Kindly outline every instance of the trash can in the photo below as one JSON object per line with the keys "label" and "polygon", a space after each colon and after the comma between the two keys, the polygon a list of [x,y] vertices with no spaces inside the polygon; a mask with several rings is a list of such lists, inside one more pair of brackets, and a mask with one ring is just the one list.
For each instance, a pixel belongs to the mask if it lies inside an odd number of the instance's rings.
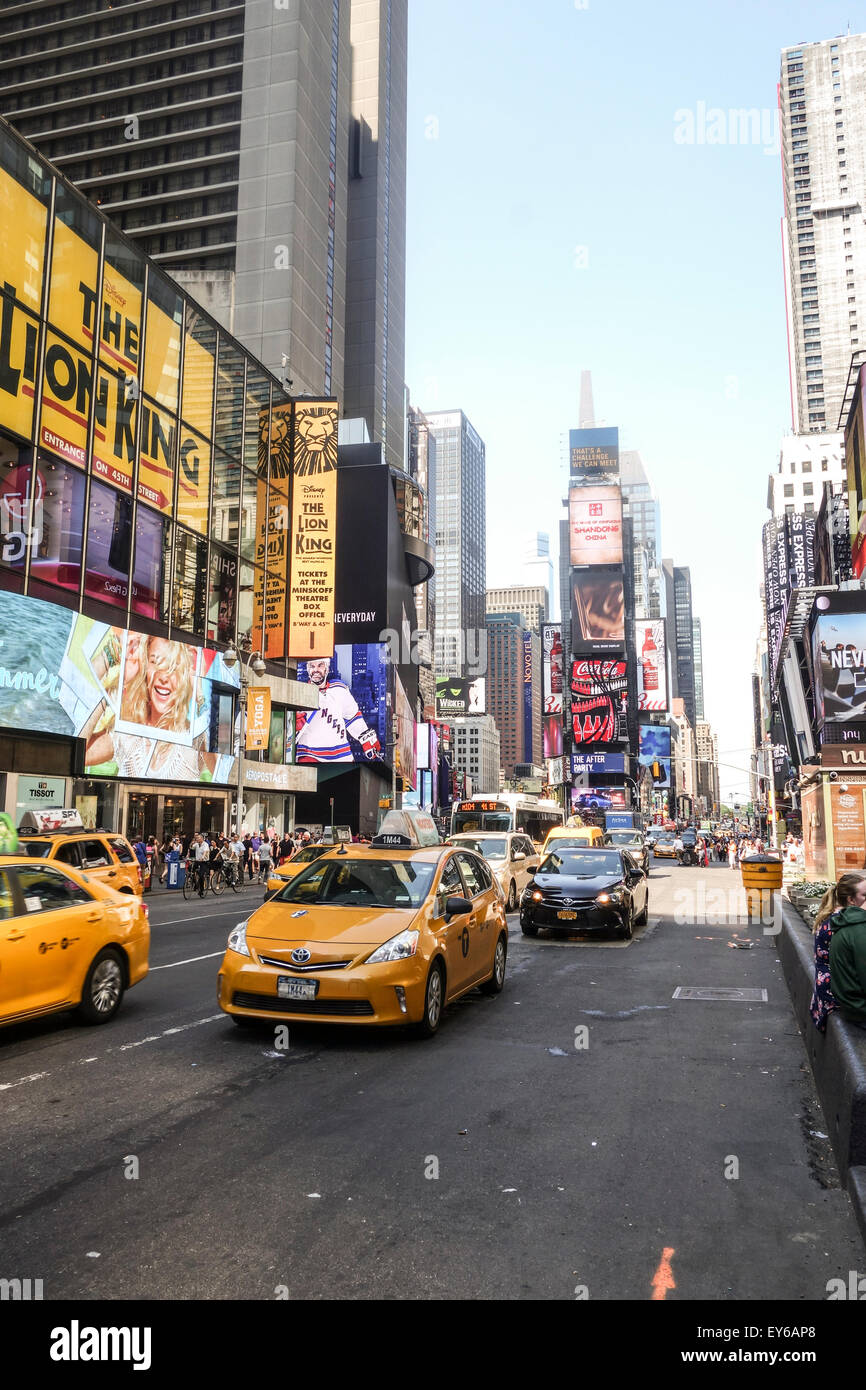
{"label": "trash can", "polygon": [[182,889],[185,881],[186,873],[185,864],[179,860],[168,861],[167,886],[168,889]]}
{"label": "trash can", "polygon": [[774,893],[782,887],[783,877],[783,866],[781,858],[765,854],[752,854],[744,857],[740,862],[742,881],[746,891],[750,920],[771,920],[773,911]]}

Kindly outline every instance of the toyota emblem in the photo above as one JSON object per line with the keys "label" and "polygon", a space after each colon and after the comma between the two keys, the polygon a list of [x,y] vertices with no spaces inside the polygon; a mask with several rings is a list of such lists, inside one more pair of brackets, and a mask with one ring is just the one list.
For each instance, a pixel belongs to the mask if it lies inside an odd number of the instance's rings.
{"label": "toyota emblem", "polygon": [[291,959],[294,963],[301,964],[308,962],[311,958],[311,952],[303,947],[292,950]]}

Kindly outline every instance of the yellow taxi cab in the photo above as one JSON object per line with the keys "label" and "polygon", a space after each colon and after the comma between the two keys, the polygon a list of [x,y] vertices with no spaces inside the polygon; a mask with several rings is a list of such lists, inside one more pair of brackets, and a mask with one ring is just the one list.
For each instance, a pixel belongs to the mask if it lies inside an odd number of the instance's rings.
{"label": "yellow taxi cab", "polygon": [[581,825],[577,826],[554,827],[548,834],[542,850],[543,857],[553,849],[597,847],[603,843],[604,833],[602,829],[596,826]]}
{"label": "yellow taxi cab", "polygon": [[122,894],[77,869],[17,852],[16,835],[8,817],[3,816],[0,827],[0,1027],[75,1008],[80,1020],[93,1024],[107,1023],[119,1009],[125,990],[140,982],[147,974],[150,933],[147,907],[137,895]]}
{"label": "yellow taxi cab", "polygon": [[675,838],[673,834],[660,836],[653,841],[652,852],[655,858],[667,858],[678,859],[678,852],[675,846]]}
{"label": "yellow taxi cab", "polygon": [[305,846],[297,850],[294,855],[277,868],[272,869],[266,881],[265,900],[285,885],[287,881],[293,878],[305,868],[326,853],[337,848],[334,843]]}
{"label": "yellow taxi cab", "polygon": [[306,867],[231,932],[218,976],[218,1005],[240,1025],[260,1020],[347,1022],[368,1025],[412,1025],[425,1037],[437,1032],[444,1007],[477,985],[486,993],[499,994],[504,984],[508,935],[503,898],[484,859],[469,848],[441,844],[431,818],[428,833],[415,815],[391,810],[371,844],[328,846],[328,853]]}
{"label": "yellow taxi cab", "polygon": [[143,888],[140,866],[132,847],[124,836],[111,832],[85,829],[79,812],[73,809],[49,808],[41,811],[24,812],[18,831],[19,853],[85,872],[95,881],[123,893],[141,895]]}

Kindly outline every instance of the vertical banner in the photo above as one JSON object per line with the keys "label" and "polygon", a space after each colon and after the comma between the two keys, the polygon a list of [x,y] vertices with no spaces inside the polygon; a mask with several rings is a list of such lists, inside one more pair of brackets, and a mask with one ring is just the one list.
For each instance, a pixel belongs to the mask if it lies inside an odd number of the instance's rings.
{"label": "vertical banner", "polygon": [[267,749],[269,745],[270,719],[270,691],[268,687],[250,687],[248,691],[246,733],[246,749],[250,751]]}
{"label": "vertical banner", "polygon": [[635,623],[635,630],[638,709],[642,711],[666,711],[668,707],[665,619],[638,619]]}
{"label": "vertical banner", "polygon": [[562,715],[563,709],[563,662],[562,629],[561,624],[543,624],[542,629],[543,663],[543,716]]}
{"label": "vertical banner", "polygon": [[256,562],[258,566],[254,599],[253,641],[267,658],[278,659],[285,655],[289,566],[289,552],[292,404],[287,403],[274,406],[270,412],[262,410],[259,415]]}
{"label": "vertical banner", "polygon": [[532,687],[532,633],[524,630],[523,637],[523,711],[524,733],[524,761],[532,764],[534,743],[533,734]]}
{"label": "vertical banner", "polygon": [[289,616],[288,653],[290,657],[331,657],[334,648],[335,551],[337,487],[337,436],[338,406],[335,400],[301,401],[294,402],[292,437],[292,475]]}

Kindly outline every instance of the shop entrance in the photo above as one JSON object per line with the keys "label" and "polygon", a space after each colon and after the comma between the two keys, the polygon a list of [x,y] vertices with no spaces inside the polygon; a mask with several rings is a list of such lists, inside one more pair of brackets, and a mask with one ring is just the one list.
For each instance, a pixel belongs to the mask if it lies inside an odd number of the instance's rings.
{"label": "shop entrance", "polygon": [[158,798],[156,794],[130,793],[128,798],[126,836],[132,843],[141,838],[146,842],[148,837],[157,835],[157,806]]}
{"label": "shop entrance", "polygon": [[201,804],[199,829],[206,833],[213,832],[220,835],[224,833],[225,813],[225,798],[214,799],[202,798]]}
{"label": "shop entrance", "polygon": [[190,838],[195,830],[195,797],[174,797],[166,796],[164,799],[162,837],[164,842],[169,841],[176,835],[183,839]]}

